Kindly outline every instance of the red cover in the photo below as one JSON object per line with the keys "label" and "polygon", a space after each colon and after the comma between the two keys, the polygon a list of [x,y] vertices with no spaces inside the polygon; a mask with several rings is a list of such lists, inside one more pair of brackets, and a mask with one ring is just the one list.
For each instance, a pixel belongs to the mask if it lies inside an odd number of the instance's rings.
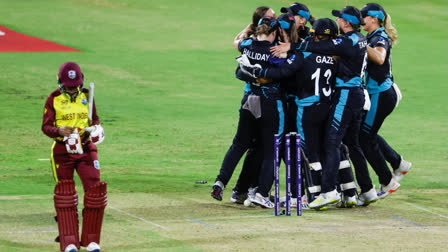
{"label": "red cover", "polygon": [[79,50],[62,45],[60,45],[50,41],[34,37],[19,33],[0,25],[0,53],[3,52],[79,52]]}

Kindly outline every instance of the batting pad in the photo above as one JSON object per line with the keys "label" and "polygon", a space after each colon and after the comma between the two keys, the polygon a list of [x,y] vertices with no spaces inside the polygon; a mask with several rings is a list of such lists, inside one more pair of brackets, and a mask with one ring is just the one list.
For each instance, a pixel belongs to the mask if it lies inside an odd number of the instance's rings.
{"label": "batting pad", "polygon": [[100,182],[87,190],[84,197],[83,223],[82,228],[81,244],[85,246],[89,245],[91,242],[100,243],[100,236],[103,218],[105,208],[107,204],[107,182]]}
{"label": "batting pad", "polygon": [[54,201],[57,217],[59,236],[60,248],[62,252],[68,245],[73,244],[78,248],[80,248],[79,235],[78,225],[79,225],[77,209],[78,200],[78,196],[76,192],[74,180],[61,180],[55,185],[54,196]]}

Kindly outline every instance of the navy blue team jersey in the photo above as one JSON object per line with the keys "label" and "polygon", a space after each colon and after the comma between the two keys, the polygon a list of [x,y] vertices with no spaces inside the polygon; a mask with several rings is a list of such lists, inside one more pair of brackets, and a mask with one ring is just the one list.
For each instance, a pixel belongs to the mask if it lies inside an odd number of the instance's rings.
{"label": "navy blue team jersey", "polygon": [[287,62],[280,67],[263,69],[261,73],[261,77],[277,80],[284,78],[288,78],[295,75],[295,86],[293,90],[291,90],[294,95],[298,97],[300,101],[308,103],[321,102],[330,102],[330,96],[334,87],[337,63],[331,56],[315,53],[297,51],[285,61]]}
{"label": "navy blue team jersey", "polygon": [[368,45],[373,48],[378,47],[383,47],[387,52],[385,60],[383,64],[381,65],[376,64],[372,61],[368,61],[366,73],[366,84],[369,94],[374,94],[382,92],[389,89],[393,84],[393,78],[391,70],[391,64],[390,55],[391,51],[390,40],[388,36],[384,31],[384,27],[380,27],[373,32],[367,36],[368,41]]}
{"label": "navy blue team jersey", "polygon": [[[263,68],[266,68],[273,64],[271,57],[270,49],[274,44],[267,41],[259,41],[254,38],[248,38],[241,41],[238,46],[238,50],[243,54],[247,55],[251,64],[253,65],[258,64]],[[252,78],[241,78],[237,73],[237,77],[247,82],[246,83],[245,92],[256,91],[262,91],[262,89],[273,89],[278,90],[279,86],[279,82],[274,82],[260,86],[260,84],[256,83],[256,79]]]}
{"label": "navy blue team jersey", "polygon": [[367,64],[367,51],[366,53],[367,39],[358,31],[351,31],[335,39],[326,41],[314,41],[308,40],[302,43],[298,49],[303,51],[307,51],[339,56],[336,80],[336,87],[362,87],[364,75]]}

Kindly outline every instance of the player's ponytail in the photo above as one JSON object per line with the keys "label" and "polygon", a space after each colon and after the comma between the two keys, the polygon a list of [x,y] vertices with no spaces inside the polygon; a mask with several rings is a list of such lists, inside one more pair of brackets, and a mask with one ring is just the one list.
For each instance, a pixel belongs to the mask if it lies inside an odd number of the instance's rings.
{"label": "player's ponytail", "polygon": [[297,31],[297,24],[293,23],[291,27],[288,31],[288,35],[291,43],[297,43],[299,41],[299,37],[298,32],[294,32]]}
{"label": "player's ponytail", "polygon": [[385,31],[389,37],[392,45],[396,45],[398,42],[398,38],[397,31],[393,25],[391,23],[391,18],[389,14],[386,14],[384,21],[383,20]]}

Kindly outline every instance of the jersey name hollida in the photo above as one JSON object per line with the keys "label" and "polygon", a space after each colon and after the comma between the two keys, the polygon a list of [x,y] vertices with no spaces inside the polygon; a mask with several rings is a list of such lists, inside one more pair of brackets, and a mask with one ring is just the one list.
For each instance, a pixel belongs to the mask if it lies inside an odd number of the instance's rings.
{"label": "jersey name hollida", "polygon": [[261,61],[268,61],[270,55],[268,54],[254,53],[256,52],[251,51],[244,47],[243,54],[247,55],[248,58]]}

